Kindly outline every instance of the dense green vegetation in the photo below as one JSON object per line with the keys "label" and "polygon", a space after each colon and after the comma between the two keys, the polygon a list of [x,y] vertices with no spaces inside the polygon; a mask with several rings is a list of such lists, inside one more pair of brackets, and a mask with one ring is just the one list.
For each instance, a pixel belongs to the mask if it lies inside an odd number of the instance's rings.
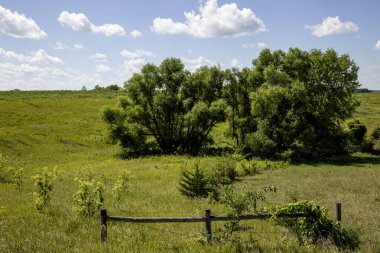
{"label": "dense green vegetation", "polygon": [[[118,108],[108,108],[104,111],[103,118],[108,124],[111,139],[122,146],[126,155],[143,155],[151,153],[158,146],[160,151],[165,154],[182,153],[196,155],[215,140],[209,134],[217,123],[223,122],[228,114],[229,135],[234,141],[233,150],[248,156],[291,161],[298,161],[304,159],[313,159],[362,151],[372,151],[372,143],[364,138],[366,128],[358,120],[355,126],[351,124],[348,131],[344,131],[344,122],[351,117],[358,104],[353,95],[358,87],[358,68],[348,55],[338,55],[332,48],[324,52],[318,50],[304,51],[292,47],[288,52],[263,50],[257,58],[253,60],[253,68],[225,70],[215,67],[203,67],[192,73],[186,71],[180,59],[170,58],[166,59],[158,66],[147,64],[125,84],[127,96],[121,100]],[[154,137],[148,142],[148,136]],[[357,129],[361,125],[361,132]]]}
{"label": "dense green vegetation", "polygon": [[[8,174],[8,180],[0,182],[0,252],[68,252],[102,252],[106,251],[165,252],[230,252],[244,250],[271,252],[275,251],[290,252],[336,252],[335,248],[330,245],[320,246],[299,246],[295,236],[287,230],[266,221],[245,221],[240,224],[253,229],[240,232],[241,240],[235,243],[216,243],[210,246],[202,244],[204,224],[151,224],[141,225],[109,222],[109,243],[101,245],[99,239],[99,221],[97,215],[86,219],[78,212],[79,206],[74,197],[80,190],[80,184],[75,178],[91,178],[105,186],[104,203],[110,215],[131,216],[202,216],[204,210],[210,208],[215,215],[228,213],[228,207],[202,199],[190,199],[182,196],[177,188],[182,168],[199,163],[201,168],[210,168],[220,161],[218,157],[156,156],[124,160],[118,157],[119,148],[106,142],[106,125],[101,119],[100,108],[117,103],[117,97],[122,96],[124,92],[92,91],[15,92],[0,92],[0,153],[9,158],[0,169],[7,172],[10,167],[16,170],[23,169],[19,188],[12,174]],[[252,176],[239,176],[233,184],[237,193],[250,189],[255,192],[269,185],[275,185],[278,192],[268,194],[264,202],[259,202],[257,209],[269,204],[285,204],[293,201],[310,200],[328,209],[327,215],[333,220],[335,203],[342,202],[344,227],[358,229],[362,243],[360,252],[377,252],[380,247],[380,213],[380,181],[380,160],[379,156],[357,153],[352,156],[337,157],[303,164],[291,165],[286,163],[255,160],[249,163]],[[45,167],[51,172],[56,165],[61,172],[57,178],[49,205],[41,212],[35,208],[35,189],[33,177]],[[380,93],[355,94],[361,104],[354,116],[367,126],[367,138],[380,123]],[[119,200],[115,199],[114,189],[127,168],[130,172],[127,188]],[[217,147],[224,145],[223,134],[229,126],[225,123],[219,123],[211,133]],[[213,223],[213,229],[218,239],[218,232],[224,229],[223,223]]]}

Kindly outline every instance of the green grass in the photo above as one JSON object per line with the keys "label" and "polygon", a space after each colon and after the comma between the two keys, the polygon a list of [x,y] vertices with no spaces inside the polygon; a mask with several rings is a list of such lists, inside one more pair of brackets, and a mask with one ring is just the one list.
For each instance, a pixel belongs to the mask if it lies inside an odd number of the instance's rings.
{"label": "green grass", "polygon": [[[106,125],[100,120],[100,110],[105,106],[115,104],[122,93],[104,92],[81,92],[55,91],[51,92],[0,92],[0,152],[10,157],[9,166],[24,168],[24,182],[20,190],[10,183],[0,183],[0,252],[239,252],[239,244],[214,244],[210,246],[202,243],[205,224],[149,224],[109,223],[109,242],[103,246],[99,241],[99,217],[87,219],[76,215],[73,196],[79,187],[74,180],[83,171],[93,172],[97,181],[106,178],[106,205],[109,215],[132,216],[202,216],[205,209],[210,208],[214,214],[224,215],[227,209],[204,200],[190,200],[180,195],[177,188],[181,167],[198,161],[204,168],[216,163],[217,157],[162,156],[123,160],[117,157],[118,147],[106,143],[105,132]],[[330,218],[334,218],[335,202],[342,202],[343,225],[360,230],[362,242],[361,252],[379,252],[380,246],[380,157],[355,153],[355,156],[330,159],[322,162],[296,165],[263,166],[258,175],[241,178],[235,185],[240,189],[247,187],[260,188],[268,184],[277,186],[278,193],[269,194],[265,204],[279,204],[299,200],[311,200],[329,209]],[[300,247],[289,232],[266,221],[248,221],[243,223],[251,226],[256,243],[252,244],[250,251],[257,252],[261,249],[265,252],[335,252],[332,247]],[[57,165],[62,172],[56,184],[52,205],[42,213],[35,210],[32,177],[45,166],[51,169]],[[361,104],[356,116],[366,123],[370,133],[380,122],[380,94],[357,94]],[[111,191],[114,181],[125,168],[132,172],[131,185],[120,208],[113,205]],[[222,134],[226,127],[222,123],[213,134],[217,137],[217,145],[222,144]],[[223,225],[215,222],[212,230]]]}

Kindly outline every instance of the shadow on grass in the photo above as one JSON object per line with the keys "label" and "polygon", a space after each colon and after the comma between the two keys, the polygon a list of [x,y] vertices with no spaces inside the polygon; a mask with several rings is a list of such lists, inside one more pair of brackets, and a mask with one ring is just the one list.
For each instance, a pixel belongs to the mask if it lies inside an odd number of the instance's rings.
{"label": "shadow on grass", "polygon": [[337,156],[329,158],[319,160],[315,161],[311,161],[303,162],[306,164],[318,166],[319,165],[332,165],[345,166],[359,164],[357,165],[364,164],[373,164],[377,165],[380,164],[380,157],[378,153],[377,156],[366,154],[361,154],[360,156],[358,155],[349,155]]}

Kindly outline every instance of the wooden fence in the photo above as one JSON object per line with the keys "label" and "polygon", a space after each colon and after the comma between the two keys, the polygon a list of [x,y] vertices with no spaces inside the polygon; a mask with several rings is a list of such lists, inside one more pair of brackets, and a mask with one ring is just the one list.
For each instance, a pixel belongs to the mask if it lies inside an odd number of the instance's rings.
{"label": "wooden fence", "polygon": [[[211,216],[211,210],[205,210],[205,217],[128,217],[108,216],[106,208],[100,211],[100,232],[101,242],[106,243],[108,236],[107,231],[108,221],[130,222],[133,223],[166,223],[205,222],[206,234],[206,239],[209,244],[212,239],[212,230],[211,221],[220,221],[243,220],[249,220],[260,219],[258,220],[268,219],[273,216],[269,214],[243,215],[238,217],[224,216]],[[282,218],[297,218],[306,217],[306,214],[299,213],[301,214],[286,215],[282,215],[276,216]],[[336,207],[336,215],[337,221],[341,221],[341,204],[337,202]]]}

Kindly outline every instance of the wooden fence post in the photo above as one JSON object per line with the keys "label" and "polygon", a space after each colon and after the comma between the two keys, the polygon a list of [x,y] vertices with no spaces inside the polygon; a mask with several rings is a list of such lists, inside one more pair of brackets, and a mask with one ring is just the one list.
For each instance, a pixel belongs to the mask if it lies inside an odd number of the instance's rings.
{"label": "wooden fence post", "polygon": [[101,209],[100,214],[100,223],[101,221],[100,228],[100,232],[101,242],[103,243],[107,242],[107,210],[105,209]]}
{"label": "wooden fence post", "polygon": [[211,243],[212,237],[211,220],[211,210],[205,210],[205,215],[206,231],[206,239],[208,243]]}
{"label": "wooden fence post", "polygon": [[336,203],[336,220],[340,222],[341,222],[342,218],[341,213],[341,203]]}

